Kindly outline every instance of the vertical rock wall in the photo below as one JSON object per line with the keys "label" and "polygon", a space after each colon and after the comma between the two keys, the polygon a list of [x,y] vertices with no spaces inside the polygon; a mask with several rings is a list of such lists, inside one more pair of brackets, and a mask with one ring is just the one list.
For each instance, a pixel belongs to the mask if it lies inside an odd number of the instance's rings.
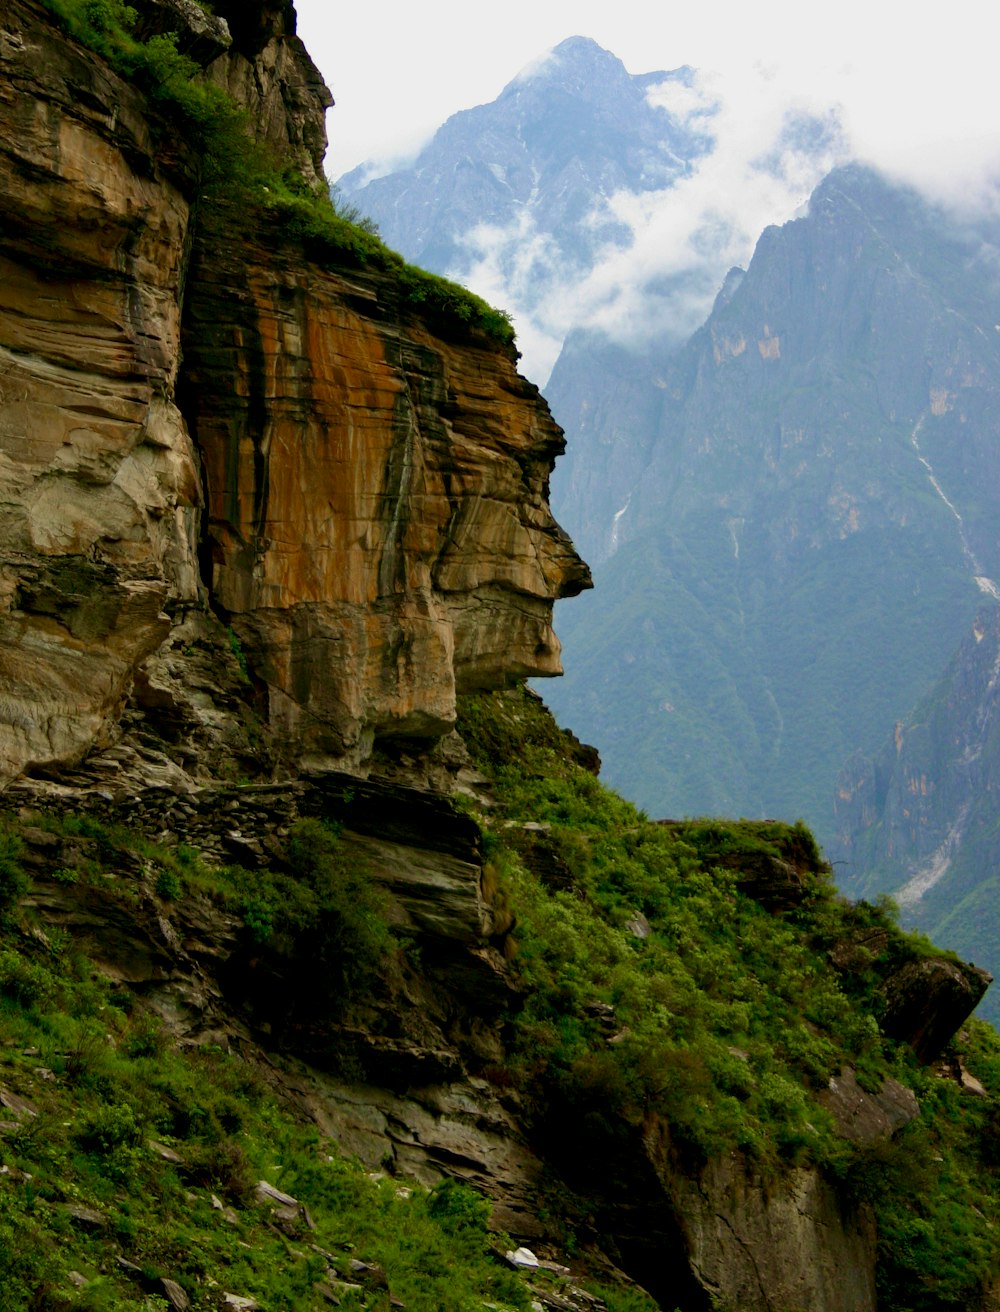
{"label": "vertical rock wall", "polygon": [[169,626],[165,605],[194,599],[199,588],[195,544],[201,499],[196,457],[172,395],[179,361],[180,309],[193,170],[177,143],[156,140],[144,100],[89,53],[59,35],[40,7],[25,0],[9,0],[0,25],[0,419],[0,781],[27,767],[71,760],[111,740],[136,667],[160,644]]}
{"label": "vertical rock wall", "polygon": [[376,737],[436,739],[454,724],[456,691],[496,687],[525,676],[559,673],[559,646],[551,627],[551,601],[588,585],[590,576],[548,510],[546,481],[563,438],[536,390],[517,375],[508,351],[487,340],[454,340],[405,313],[390,276],[320,270],[295,255],[277,232],[258,233],[265,240],[235,254],[220,241],[198,247],[189,299],[185,350],[190,417],[203,455],[209,511],[209,588],[251,655],[253,674],[267,689],[268,718],[291,753],[313,765],[366,758]]}
{"label": "vertical rock wall", "polygon": [[[267,738],[281,743],[283,766],[363,765],[378,736],[434,741],[453,726],[456,690],[495,687],[525,675],[559,673],[558,646],[550,625],[552,601],[589,585],[589,575],[547,510],[548,475],[563,440],[538,392],[517,375],[509,348],[464,334],[459,341],[403,309],[393,277],[318,269],[277,226],[247,234],[244,215],[214,214],[210,232],[190,223],[200,164],[166,122],[94,54],[62,35],[36,0],[11,0],[0,33],[0,226],[5,235],[0,264],[0,779],[63,766],[115,743],[134,686],[141,694],[133,716],[168,716],[175,741],[205,726],[220,741],[237,711],[193,660],[233,626]],[[179,39],[242,104],[277,157],[313,181],[320,177],[329,94],[298,39],[289,3],[219,6],[232,31],[184,0],[151,0],[142,7],[143,33],[182,29]],[[207,486],[209,537],[201,540]],[[181,306],[189,301],[181,344]]]}

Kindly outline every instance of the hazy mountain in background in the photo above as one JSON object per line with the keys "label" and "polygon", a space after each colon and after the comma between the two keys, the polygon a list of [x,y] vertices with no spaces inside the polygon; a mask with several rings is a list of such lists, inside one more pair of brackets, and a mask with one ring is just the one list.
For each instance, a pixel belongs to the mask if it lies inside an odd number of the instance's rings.
{"label": "hazy mountain in background", "polygon": [[827,843],[834,836],[833,799],[839,769],[852,752],[873,753],[939,675],[1000,573],[1000,308],[996,252],[976,230],[961,230],[917,196],[858,166],[835,171],[816,191],[806,217],[764,232],[746,274],[731,274],[707,323],[678,354],[624,365],[607,346],[570,342],[548,388],[557,414],[572,432],[571,444],[553,479],[553,504],[561,520],[597,568],[595,592],[559,617],[567,677],[545,693],[559,717],[600,748],[607,778],[657,815],[714,812],[805,817]]}
{"label": "hazy mountain in background", "polygon": [[[411,167],[367,182],[365,164],[339,179],[339,189],[378,222],[384,240],[427,268],[451,272],[468,271],[477,256],[472,234],[484,225],[534,238],[530,269],[544,280],[551,277],[550,260],[588,268],[603,245],[627,239],[627,231],[601,204],[619,190],[647,191],[670,186],[710,144],[708,136],[688,131],[664,109],[649,104],[648,90],[667,81],[689,82],[690,69],[631,75],[616,57],[586,37],[567,38],[547,56],[512,80],[493,103],[459,112],[447,120]],[[525,255],[509,247],[503,257],[520,262]]]}
{"label": "hazy mountain in background", "polygon": [[752,217],[760,203],[746,201],[740,188],[763,192],[784,218],[804,198],[837,153],[837,121],[788,111],[754,147],[752,160],[735,163],[717,140],[719,106],[690,67],[631,75],[618,58],[589,39],[575,35],[518,75],[493,102],[452,115],[410,167],[372,178],[372,166],[363,165],[337,180],[339,194],[377,222],[385,240],[413,262],[455,278],[514,314],[527,374],[542,383],[569,332],[581,326],[604,326],[634,344],[648,331],[679,344],[704,320],[727,265],[748,255],[760,229]]}
{"label": "hazy mountain in background", "polygon": [[[942,678],[915,710],[895,725],[878,751],[868,758],[859,753],[841,772],[837,796],[837,836],[833,847],[840,884],[853,899],[890,891],[899,903],[903,921],[977,961],[1000,977],[1000,607],[992,603],[978,613]],[[1000,1024],[1000,1001],[983,1001],[980,1012]]]}

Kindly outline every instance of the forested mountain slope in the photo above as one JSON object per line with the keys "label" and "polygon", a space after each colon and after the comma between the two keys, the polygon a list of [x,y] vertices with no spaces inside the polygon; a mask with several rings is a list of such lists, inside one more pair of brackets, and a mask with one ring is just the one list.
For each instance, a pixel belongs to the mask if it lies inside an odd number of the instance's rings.
{"label": "forested mountain slope", "polygon": [[[610,779],[657,815],[721,812],[804,817],[829,840],[836,775],[853,750],[872,751],[938,676],[1000,574],[997,464],[1000,459],[1000,297],[989,234],[950,221],[917,196],[858,166],[833,172],[813,196],[807,216],[764,233],[747,272],[730,277],[709,320],[684,349],[627,374],[583,341],[559,363],[550,390],[558,411],[600,416],[604,423],[580,424],[553,486],[557,511],[598,567],[596,593],[560,619],[570,674],[550,695],[555,712],[600,745]],[[617,405],[601,407],[605,387]]]}

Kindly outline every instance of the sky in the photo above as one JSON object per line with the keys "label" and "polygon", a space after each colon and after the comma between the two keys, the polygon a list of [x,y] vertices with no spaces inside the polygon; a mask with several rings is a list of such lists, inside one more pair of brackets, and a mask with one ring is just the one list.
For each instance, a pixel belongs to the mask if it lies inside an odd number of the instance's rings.
{"label": "sky", "polygon": [[685,64],[725,77],[735,98],[749,85],[763,83],[808,103],[839,103],[859,154],[942,179],[975,178],[982,159],[1000,160],[1000,111],[996,67],[997,30],[986,26],[991,8],[984,0],[907,0],[843,0],[823,8],[794,0],[717,0],[713,3],[651,4],[651,0],[511,0],[494,9],[456,0],[386,0],[370,5],[331,4],[328,0],[296,0],[300,33],[338,101],[329,118],[328,173],[337,177],[365,159],[406,156],[454,111],[491,100],[518,71],[568,35],[587,35],[617,55],[633,74]]}
{"label": "sky", "polygon": [[[650,0],[509,0],[496,10],[450,0],[384,0],[378,5],[331,5],[328,0],[296,0],[299,32],[337,100],[328,117],[327,173],[334,180],[361,162],[381,162],[379,173],[406,163],[451,113],[493,100],[510,80],[569,35],[589,36],[619,57],[632,74],[691,65],[699,71],[697,94],[718,106],[712,125],[718,147],[682,186],[640,198],[621,196],[619,215],[632,228],[633,240],[582,281],[575,275],[554,286],[542,310],[529,308],[517,288],[495,277],[500,251],[526,239],[525,232],[486,233],[477,270],[460,274],[475,291],[512,312],[528,375],[543,383],[570,328],[583,326],[632,342],[668,316],[683,335],[702,323],[728,267],[747,264],[762,228],[794,217],[826,170],[846,158],[861,158],[955,208],[987,209],[1000,220],[1000,114],[994,36],[985,26],[986,1],[842,0],[824,10],[797,0],[722,0],[651,7]],[[773,150],[788,112],[814,114],[837,124],[830,151],[820,158],[786,151],[777,175],[760,168],[761,155]],[[701,291],[665,308],[651,291],[679,273]]]}

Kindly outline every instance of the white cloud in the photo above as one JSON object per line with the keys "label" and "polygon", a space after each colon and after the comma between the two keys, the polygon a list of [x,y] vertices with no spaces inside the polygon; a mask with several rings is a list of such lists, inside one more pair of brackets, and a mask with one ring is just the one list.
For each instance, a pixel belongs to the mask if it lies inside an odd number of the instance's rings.
{"label": "white cloud", "polygon": [[468,235],[466,248],[474,263],[462,276],[479,294],[508,308],[514,316],[527,373],[541,382],[547,377],[565,335],[576,326],[602,331],[619,342],[638,343],[652,334],[682,339],[702,323],[729,267],[747,264],[760,231],[770,222],[783,221],[800,209],[821,177],[847,154],[837,121],[826,105],[807,99],[790,100],[773,78],[758,70],[735,88],[718,75],[699,74],[691,86],[667,82],[650,93],[657,104],[665,100],[712,131],[716,146],[687,175],[663,191],[640,193],[622,192],[595,206],[587,222],[597,230],[611,218],[630,232],[626,245],[609,241],[586,277],[563,257],[552,239],[539,232],[529,208],[507,228],[481,226]]}

